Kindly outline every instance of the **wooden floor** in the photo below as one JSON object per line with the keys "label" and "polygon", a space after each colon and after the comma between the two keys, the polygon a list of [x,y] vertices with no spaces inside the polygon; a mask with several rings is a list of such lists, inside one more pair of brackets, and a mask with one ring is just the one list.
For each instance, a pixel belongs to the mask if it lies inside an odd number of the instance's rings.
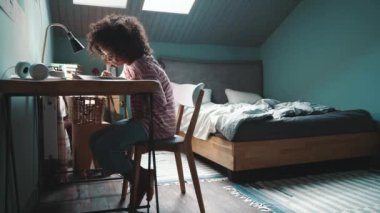
{"label": "wooden floor", "polygon": [[[116,208],[128,207],[129,195],[126,199],[124,203],[119,204],[122,181],[119,179],[96,182],[88,182],[72,184],[66,184],[47,190],[41,196],[40,202],[35,212],[43,212],[64,213],[97,211]],[[369,159],[365,158],[314,164],[301,165],[290,167],[276,168],[259,171],[258,170],[251,174],[238,174],[251,182],[259,180],[270,180],[282,178],[288,178],[334,171],[344,171],[348,169],[352,169],[367,168],[369,164]],[[201,182],[201,188],[204,200],[206,212],[210,213],[239,212],[261,212],[259,208],[250,205],[249,200],[242,198],[226,189],[234,184],[226,179],[212,182]],[[186,188],[187,192],[184,196],[180,192],[179,186],[174,183],[164,184],[159,185],[159,198],[160,212],[167,213],[186,213],[199,212],[198,205],[192,184],[186,182]],[[150,212],[156,212],[155,204],[155,200],[152,200]],[[145,208],[139,212],[146,212]],[[213,168],[219,170],[218,166]]]}
{"label": "wooden floor", "polygon": [[[119,204],[121,189],[121,180],[113,180],[111,181],[91,182],[76,184],[66,184],[54,189],[49,190],[42,195],[41,201],[35,212],[49,212],[58,213],[81,212],[96,211],[115,208],[120,208],[128,206],[129,196],[124,203]],[[212,213],[235,212],[261,212],[255,207],[251,206],[240,197],[236,196],[225,188],[231,184],[227,179],[222,181],[206,182],[201,182],[201,187],[205,205],[206,212]],[[159,185],[159,198],[160,212],[167,213],[194,213],[199,211],[194,189],[192,184],[186,183],[186,194],[182,195],[178,185],[174,184]],[[151,206],[150,212],[156,212],[155,203],[154,199],[150,202]],[[145,208],[139,212],[146,212]],[[143,204],[146,202],[144,198]]]}

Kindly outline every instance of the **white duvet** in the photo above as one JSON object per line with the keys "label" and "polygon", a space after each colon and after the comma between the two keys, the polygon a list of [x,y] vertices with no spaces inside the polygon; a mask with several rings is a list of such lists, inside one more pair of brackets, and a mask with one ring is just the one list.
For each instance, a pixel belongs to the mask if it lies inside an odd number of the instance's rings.
{"label": "white duvet", "polygon": [[[194,136],[201,139],[206,140],[210,134],[218,132],[224,135],[228,140],[232,140],[235,135],[237,129],[242,122],[250,120],[279,119],[285,117],[289,117],[303,115],[327,113],[335,110],[334,108],[299,101],[291,102],[284,102],[282,103],[273,99],[262,99],[254,104],[239,103],[237,104],[220,104],[208,103],[202,104],[197,123],[194,132]],[[193,110],[193,108],[185,108],[181,125],[181,131],[186,131],[189,125],[189,124]]]}

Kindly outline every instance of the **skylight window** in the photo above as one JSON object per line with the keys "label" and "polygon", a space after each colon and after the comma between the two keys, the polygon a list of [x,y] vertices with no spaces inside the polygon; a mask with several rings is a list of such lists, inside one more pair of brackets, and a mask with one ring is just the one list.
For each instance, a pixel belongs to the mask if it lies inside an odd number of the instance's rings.
{"label": "skylight window", "polygon": [[161,12],[175,13],[184,14],[188,14],[190,11],[193,5],[195,0],[144,0],[143,10]]}
{"label": "skylight window", "polygon": [[74,5],[75,4],[82,5],[95,6],[104,7],[121,8],[126,8],[127,4],[127,0],[73,0]]}

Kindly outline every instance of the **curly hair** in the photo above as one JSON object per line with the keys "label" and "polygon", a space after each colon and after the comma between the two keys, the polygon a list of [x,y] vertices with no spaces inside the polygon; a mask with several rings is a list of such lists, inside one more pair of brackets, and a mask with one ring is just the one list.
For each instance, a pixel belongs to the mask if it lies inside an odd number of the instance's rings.
{"label": "curly hair", "polygon": [[147,37],[144,28],[137,18],[130,16],[112,14],[105,17],[97,22],[90,25],[90,31],[87,35],[88,43],[88,48],[91,54],[97,54],[100,56],[105,57],[102,50],[107,50],[117,57],[126,59],[130,61],[133,61],[143,56],[152,54],[152,50],[149,45]]}

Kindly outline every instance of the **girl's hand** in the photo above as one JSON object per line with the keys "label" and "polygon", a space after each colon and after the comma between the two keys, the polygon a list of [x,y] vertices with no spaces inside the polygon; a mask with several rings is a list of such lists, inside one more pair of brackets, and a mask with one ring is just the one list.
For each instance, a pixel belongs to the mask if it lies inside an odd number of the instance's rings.
{"label": "girl's hand", "polygon": [[106,70],[104,70],[101,74],[101,76],[106,77],[112,77],[112,73]]}

